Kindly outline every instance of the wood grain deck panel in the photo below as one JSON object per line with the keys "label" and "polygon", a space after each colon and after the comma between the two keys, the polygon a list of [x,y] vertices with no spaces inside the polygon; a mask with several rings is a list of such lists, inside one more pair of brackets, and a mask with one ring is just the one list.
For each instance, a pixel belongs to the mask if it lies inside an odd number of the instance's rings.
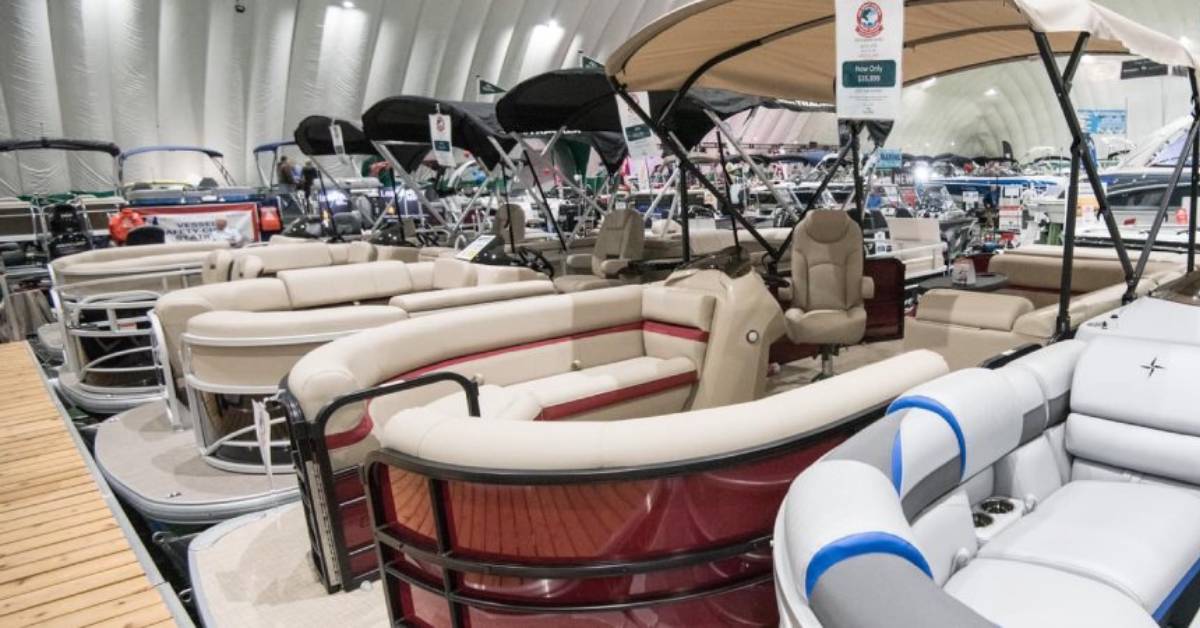
{"label": "wood grain deck panel", "polygon": [[170,611],[143,568],[94,479],[64,420],[45,386],[39,368],[26,343],[0,344],[0,435],[0,626],[109,626],[138,627],[174,624]]}

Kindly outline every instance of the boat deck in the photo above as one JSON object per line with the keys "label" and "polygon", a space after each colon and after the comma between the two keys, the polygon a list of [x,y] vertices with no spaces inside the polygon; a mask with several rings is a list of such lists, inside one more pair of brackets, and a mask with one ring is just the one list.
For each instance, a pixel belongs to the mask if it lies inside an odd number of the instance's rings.
{"label": "boat deck", "polygon": [[27,342],[0,344],[0,626],[171,626],[190,623],[169,585],[160,576],[95,467],[93,461],[48,388]]}

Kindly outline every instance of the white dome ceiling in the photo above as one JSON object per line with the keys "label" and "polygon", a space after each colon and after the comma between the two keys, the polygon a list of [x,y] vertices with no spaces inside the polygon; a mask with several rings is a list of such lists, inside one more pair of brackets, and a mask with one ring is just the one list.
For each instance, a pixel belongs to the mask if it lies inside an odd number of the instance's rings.
{"label": "white dome ceiling", "polygon": [[[0,3],[0,137],[59,136],[111,140],[126,149],[153,144],[201,144],[224,151],[229,169],[244,182],[254,178],[250,150],[258,144],[288,137],[299,119],[314,113],[356,119],[366,107],[385,96],[406,93],[475,100],[476,75],[505,87],[548,69],[578,65],[579,50],[601,61],[639,27],[685,0],[355,0],[351,9],[338,0],[241,0],[246,12],[235,12],[236,0],[5,0]],[[892,144],[919,151],[997,152],[1000,140],[1009,139],[1018,152],[1036,145],[1065,144],[1065,133],[1041,66],[1025,62],[945,77],[931,87],[910,87]],[[1130,136],[1145,133],[1188,109],[1185,80],[1092,81],[1085,71],[1076,85],[1078,106],[1130,107]],[[108,160],[99,155],[71,156],[42,152],[21,155],[19,172],[12,156],[0,156],[0,193],[105,188],[110,177]],[[753,143],[831,142],[835,139],[833,116],[764,111],[756,115],[742,137]],[[1194,0],[1102,0],[1115,9],[1173,35],[1200,34],[1200,10]],[[173,155],[137,158],[128,165],[133,177],[184,178],[206,172],[196,157]]]}

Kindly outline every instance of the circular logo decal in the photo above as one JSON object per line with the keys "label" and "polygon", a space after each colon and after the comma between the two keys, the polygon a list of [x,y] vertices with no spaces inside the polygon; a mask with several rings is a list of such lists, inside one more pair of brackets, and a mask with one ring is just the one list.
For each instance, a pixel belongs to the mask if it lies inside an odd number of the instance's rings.
{"label": "circular logo decal", "polygon": [[435,120],[436,128],[439,133],[445,131],[445,118],[438,116]]}
{"label": "circular logo decal", "polygon": [[869,1],[861,4],[856,13],[856,32],[861,36],[867,38],[872,38],[877,36],[883,31],[883,15],[881,7],[874,2]]}

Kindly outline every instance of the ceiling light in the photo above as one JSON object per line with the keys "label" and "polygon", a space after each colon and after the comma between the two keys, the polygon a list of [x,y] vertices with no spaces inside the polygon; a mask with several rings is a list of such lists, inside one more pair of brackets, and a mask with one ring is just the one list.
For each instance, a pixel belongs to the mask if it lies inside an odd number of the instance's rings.
{"label": "ceiling light", "polygon": [[552,18],[547,21],[545,25],[548,29],[552,30],[556,30],[560,28],[558,22]]}
{"label": "ceiling light", "polygon": [[992,97],[997,96],[998,92],[996,88],[992,87],[993,88],[989,88],[985,93],[985,96]]}
{"label": "ceiling light", "polygon": [[935,85],[937,81],[937,77],[931,77],[923,82],[921,86],[925,89],[928,89]]}
{"label": "ceiling light", "polygon": [[350,0],[344,0],[341,4],[342,7],[346,9],[353,9],[355,6],[354,2]]}

